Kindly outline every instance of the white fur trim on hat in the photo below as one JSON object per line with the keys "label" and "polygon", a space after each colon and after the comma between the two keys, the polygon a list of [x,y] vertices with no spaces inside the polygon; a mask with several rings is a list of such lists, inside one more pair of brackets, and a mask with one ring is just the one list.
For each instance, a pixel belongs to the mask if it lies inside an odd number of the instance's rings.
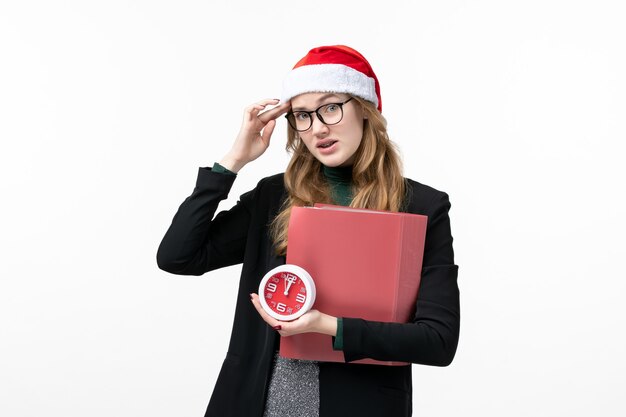
{"label": "white fur trim on hat", "polygon": [[373,103],[378,107],[378,99],[376,94],[374,78],[369,77],[363,73],[345,65],[339,64],[315,64],[302,66],[294,69],[285,77],[283,84],[283,92],[281,100],[283,103],[300,94],[311,92],[323,92],[346,93],[362,98]]}

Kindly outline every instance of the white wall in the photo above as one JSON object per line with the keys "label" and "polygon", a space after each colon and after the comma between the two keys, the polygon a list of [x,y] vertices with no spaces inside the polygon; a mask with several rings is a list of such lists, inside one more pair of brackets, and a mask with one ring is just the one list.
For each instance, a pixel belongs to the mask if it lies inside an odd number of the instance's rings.
{"label": "white wall", "polygon": [[[178,206],[193,189],[197,167],[211,165],[227,151],[238,130],[243,106],[262,98],[280,96],[282,77],[313,46],[343,43],[357,48],[369,59],[379,77],[391,135],[403,151],[407,176],[449,193],[462,300],[462,334],[456,358],[449,368],[414,367],[414,415],[554,416],[625,415],[622,396],[626,378],[623,296],[626,289],[624,232],[624,154],[626,102],[625,7],[621,1],[517,1],[341,2],[65,1],[1,1],[0,5],[0,195],[0,416],[202,416],[228,345],[239,266],[197,277],[175,277],[157,269],[154,253]],[[225,208],[264,176],[284,170],[284,120],[267,154],[241,172]]]}

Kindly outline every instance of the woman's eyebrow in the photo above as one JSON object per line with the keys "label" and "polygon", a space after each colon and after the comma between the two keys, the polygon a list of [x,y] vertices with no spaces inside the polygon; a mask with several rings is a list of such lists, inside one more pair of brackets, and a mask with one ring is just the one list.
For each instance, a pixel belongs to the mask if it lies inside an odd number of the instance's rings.
{"label": "woman's eyebrow", "polygon": [[[341,98],[337,95],[333,93],[329,93],[321,96],[316,100],[316,106],[320,104],[320,102],[332,97],[335,98],[339,99]],[[307,111],[305,108],[301,107],[297,107],[293,108],[292,106],[292,111]]]}

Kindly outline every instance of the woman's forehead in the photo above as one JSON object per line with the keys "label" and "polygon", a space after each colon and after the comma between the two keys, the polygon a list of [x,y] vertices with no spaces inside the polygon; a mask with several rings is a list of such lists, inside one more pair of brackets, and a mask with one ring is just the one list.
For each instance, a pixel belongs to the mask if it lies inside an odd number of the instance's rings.
{"label": "woman's forehead", "polygon": [[347,95],[339,93],[320,93],[316,92],[314,93],[307,93],[301,94],[291,99],[291,104],[292,110],[303,110],[316,107],[331,99],[339,100],[340,101],[344,100]]}

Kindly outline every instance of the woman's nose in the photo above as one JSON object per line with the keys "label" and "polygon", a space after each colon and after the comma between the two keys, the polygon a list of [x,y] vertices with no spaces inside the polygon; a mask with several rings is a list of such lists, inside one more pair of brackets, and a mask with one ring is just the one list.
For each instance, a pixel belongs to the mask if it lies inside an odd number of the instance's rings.
{"label": "woman's nose", "polygon": [[329,130],[328,126],[322,122],[317,114],[316,113],[314,117],[313,115],[312,125],[311,130],[312,128],[312,133],[317,136],[327,134]]}

